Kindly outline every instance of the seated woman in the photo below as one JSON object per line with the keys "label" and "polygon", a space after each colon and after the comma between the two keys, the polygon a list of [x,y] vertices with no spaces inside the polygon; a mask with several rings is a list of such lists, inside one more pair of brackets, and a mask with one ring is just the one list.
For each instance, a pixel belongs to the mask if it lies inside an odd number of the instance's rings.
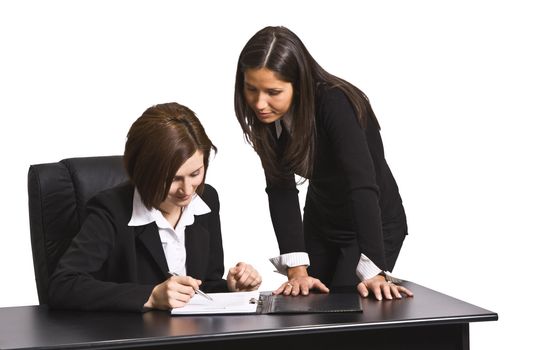
{"label": "seated woman", "polygon": [[211,150],[216,148],[207,136],[201,123],[190,109],[176,103],[167,103],[150,107],[134,122],[129,131],[125,147],[124,162],[130,181],[100,193],[87,203],[87,216],[79,232],[61,259],[50,280],[49,303],[50,307],[73,309],[143,311],[154,309],[164,310],[184,306],[198,289],[207,292],[243,291],[258,289],[262,278],[251,265],[241,262],[229,269],[226,280],[222,278],[224,271],[223,249],[220,226],[218,194],[214,188],[204,183]]}

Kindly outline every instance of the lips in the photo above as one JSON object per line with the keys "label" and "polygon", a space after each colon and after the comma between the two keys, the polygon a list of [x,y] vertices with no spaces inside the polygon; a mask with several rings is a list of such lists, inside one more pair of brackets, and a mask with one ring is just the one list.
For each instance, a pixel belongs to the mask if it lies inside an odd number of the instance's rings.
{"label": "lips", "polygon": [[187,199],[191,198],[191,195],[187,195],[189,196],[177,197],[175,197],[177,200],[181,202],[184,201],[189,200]]}
{"label": "lips", "polygon": [[274,115],[273,114],[272,112],[257,112],[258,117],[262,119],[266,119]]}

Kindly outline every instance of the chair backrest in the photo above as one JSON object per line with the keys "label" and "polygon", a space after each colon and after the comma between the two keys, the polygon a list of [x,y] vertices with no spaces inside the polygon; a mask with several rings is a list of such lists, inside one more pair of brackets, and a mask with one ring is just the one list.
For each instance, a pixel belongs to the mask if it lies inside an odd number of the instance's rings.
{"label": "chair backrest", "polygon": [[86,215],[85,208],[87,201],[98,192],[128,180],[122,161],[122,156],[102,156],[94,157],[67,158],[55,163],[38,164],[30,166],[28,174],[28,188],[30,231],[36,284],[40,304],[47,304],[49,279],[55,268],[58,261],[69,245],[73,237],[77,234]]}

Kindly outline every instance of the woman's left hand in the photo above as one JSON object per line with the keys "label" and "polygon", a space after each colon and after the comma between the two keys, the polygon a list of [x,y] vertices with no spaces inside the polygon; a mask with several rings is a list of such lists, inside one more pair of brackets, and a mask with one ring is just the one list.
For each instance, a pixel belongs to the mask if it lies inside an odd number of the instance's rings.
{"label": "woman's left hand", "polygon": [[230,291],[250,291],[258,289],[262,281],[261,277],[257,270],[255,269],[249,264],[243,262],[239,262],[233,267],[229,269],[227,276],[227,285]]}
{"label": "woman's left hand", "polygon": [[386,280],[384,276],[380,275],[377,275],[372,278],[363,281],[357,285],[357,289],[362,297],[367,297],[371,291],[375,296],[377,300],[382,300],[383,297],[390,300],[394,298],[401,299],[403,294],[412,297],[413,293],[408,289],[402,286],[400,286]]}

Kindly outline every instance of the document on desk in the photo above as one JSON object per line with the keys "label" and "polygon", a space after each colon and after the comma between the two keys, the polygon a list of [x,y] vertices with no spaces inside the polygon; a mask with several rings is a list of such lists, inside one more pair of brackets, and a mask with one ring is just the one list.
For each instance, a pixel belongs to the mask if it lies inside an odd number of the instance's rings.
{"label": "document on desk", "polygon": [[242,314],[246,313],[253,314],[280,314],[303,313],[362,312],[360,298],[357,293],[312,293],[307,296],[295,296],[273,295],[269,292],[252,291],[248,292],[208,293],[213,300],[213,302],[199,295],[195,294],[187,305],[180,308],[175,308],[170,311],[172,315],[218,314]]}
{"label": "document on desk", "polygon": [[209,293],[209,296],[214,300],[209,300],[200,295],[195,294],[185,306],[178,308],[171,309],[171,315],[202,314],[221,314],[244,313],[256,313],[258,304],[253,302],[259,299],[260,291],[251,291],[249,292],[239,292],[217,293]]}

